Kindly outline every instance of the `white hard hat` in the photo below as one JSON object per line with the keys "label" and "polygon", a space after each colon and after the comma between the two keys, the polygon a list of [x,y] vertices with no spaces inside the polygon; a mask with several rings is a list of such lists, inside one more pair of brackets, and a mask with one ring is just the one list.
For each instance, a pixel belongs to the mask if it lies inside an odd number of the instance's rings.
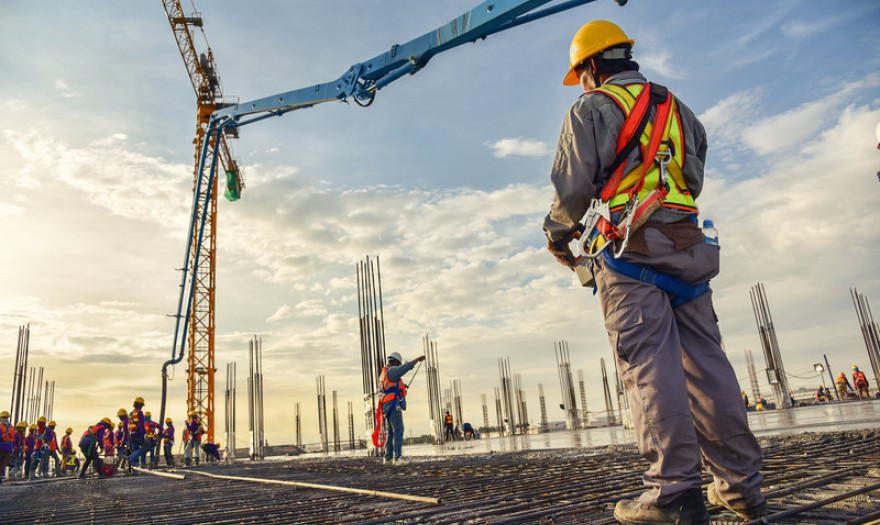
{"label": "white hard hat", "polygon": [[403,363],[403,360],[401,356],[398,352],[393,352],[393,353],[389,355],[387,359],[389,361],[393,359],[399,362],[399,363]]}

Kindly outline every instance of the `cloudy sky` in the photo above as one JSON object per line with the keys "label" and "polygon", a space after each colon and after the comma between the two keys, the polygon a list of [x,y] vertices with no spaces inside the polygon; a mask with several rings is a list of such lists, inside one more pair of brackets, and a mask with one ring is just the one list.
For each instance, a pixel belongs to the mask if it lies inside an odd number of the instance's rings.
{"label": "cloudy sky", "polygon": [[[880,121],[880,4],[867,0],[840,3],[804,1],[670,2],[632,0],[625,7],[601,0],[438,55],[424,70],[382,89],[371,108],[333,102],[244,127],[233,146],[244,167],[247,187],[240,202],[220,202],[216,319],[219,409],[227,362],[238,362],[239,415],[245,411],[248,340],[263,338],[267,436],[271,443],[293,442],[293,403],[301,403],[305,442],[317,441],[315,377],[325,375],[327,392],[338,391],[343,422],[349,401],[360,407],[361,384],[355,267],[365,256],[380,257],[388,350],[416,357],[426,334],[438,344],[442,385],[461,380],[466,419],[481,424],[480,393],[492,398],[501,357],[522,377],[532,421],[539,421],[538,384],[544,384],[551,420],[561,419],[554,341],[568,341],[573,369],[584,371],[590,410],[604,409],[598,360],[611,356],[597,300],[546,252],[541,226],[552,196],[548,175],[563,114],[581,92],[562,85],[571,37],[582,24],[595,19],[612,19],[636,41],[634,54],[647,77],[669,86],[704,122],[711,140],[701,214],[717,223],[722,241],[722,274],[712,282],[724,344],[744,388],[748,388],[745,349],[764,365],[748,289],[764,283],[791,385],[814,388],[820,381],[812,367],[827,354],[835,373],[857,364],[870,369],[849,291],[854,286],[879,308],[880,155],[874,130]],[[191,199],[195,98],[160,2],[77,3],[51,0],[0,2],[0,185],[0,399],[9,399],[18,327],[30,323],[30,362],[56,383],[55,419],[79,429],[126,406],[140,394],[158,414],[162,363],[171,357],[174,313]],[[227,96],[246,101],[335,79],[353,64],[431,30],[476,5],[476,0],[355,2],[328,0],[318,2],[202,0],[199,5]],[[428,430],[424,372],[413,385],[406,425],[415,435]],[[171,384],[169,415],[179,421],[185,413],[185,366],[176,367]],[[238,446],[245,446],[247,421],[241,417]],[[772,393],[763,376],[762,393]]]}

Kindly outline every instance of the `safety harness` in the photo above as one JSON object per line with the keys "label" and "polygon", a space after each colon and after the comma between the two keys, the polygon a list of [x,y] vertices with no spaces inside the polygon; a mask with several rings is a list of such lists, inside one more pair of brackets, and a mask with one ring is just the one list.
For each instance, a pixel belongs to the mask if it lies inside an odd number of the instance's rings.
{"label": "safety harness", "polygon": [[376,419],[372,436],[373,443],[377,447],[384,447],[386,435],[383,415],[385,403],[391,403],[389,411],[397,409],[400,402],[406,395],[407,385],[403,383],[402,378],[395,382],[388,379],[387,373],[388,367],[383,368],[380,377],[380,386],[383,396],[379,401],[375,416]]}
{"label": "safety harness", "polygon": [[[576,260],[576,264],[592,261],[601,256],[607,266],[618,273],[656,286],[668,294],[673,308],[699,296],[708,291],[708,282],[691,284],[647,267],[621,260],[631,234],[640,228],[654,212],[663,207],[697,213],[697,207],[685,183],[681,167],[683,163],[683,135],[674,96],[664,86],[652,83],[624,86],[606,84],[594,90],[605,94],[617,103],[626,116],[617,143],[615,158],[605,172],[611,174],[599,196],[593,199],[583,221],[583,229],[590,234],[582,236],[582,250],[585,255]],[[627,160],[635,146],[641,146],[642,163],[627,171]],[[619,239],[620,247],[612,254],[606,249]],[[621,214],[616,223],[612,221],[612,212]],[[594,294],[597,289],[593,280]],[[650,117],[654,108],[654,119]]]}

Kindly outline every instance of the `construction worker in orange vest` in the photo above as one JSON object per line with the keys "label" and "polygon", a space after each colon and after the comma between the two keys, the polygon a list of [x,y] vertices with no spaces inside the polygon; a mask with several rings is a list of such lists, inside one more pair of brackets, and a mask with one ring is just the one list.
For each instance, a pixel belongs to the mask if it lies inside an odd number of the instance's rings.
{"label": "construction worker in orange vest", "polygon": [[61,462],[57,453],[58,445],[56,434],[55,432],[56,422],[53,420],[48,422],[47,426],[44,432],[43,441],[44,445],[43,448],[44,450],[41,464],[40,466],[43,478],[48,476],[48,467],[49,459],[52,457],[55,476],[59,476],[61,472]]}
{"label": "construction worker in orange vest", "polygon": [[94,463],[95,469],[100,477],[105,477],[103,470],[103,464],[99,452],[103,446],[104,442],[105,434],[112,431],[112,422],[108,416],[97,423],[87,428],[83,434],[79,442],[79,447],[86,459],[79,474],[79,479],[84,479],[90,465]]}
{"label": "construction worker in orange vest", "polygon": [[185,447],[185,466],[191,466],[194,457],[195,466],[199,465],[202,436],[204,432],[204,428],[198,416],[198,412],[192,411],[189,414],[189,420],[185,426],[186,430]]}
{"label": "construction worker in orange vest", "polygon": [[444,440],[446,441],[455,440],[454,426],[454,422],[453,417],[447,409],[444,418]]}
{"label": "construction worker in orange vest", "polygon": [[[15,426],[15,430],[12,453],[12,457],[10,463],[10,470],[8,475],[8,479],[14,479],[18,476],[25,464],[24,455],[27,426],[25,421],[20,421]],[[22,475],[24,478],[26,475]]]}
{"label": "construction worker in orange vest", "polygon": [[70,428],[67,428],[64,435],[61,440],[60,451],[61,449],[62,457],[61,461],[62,467],[61,474],[66,476],[67,467],[70,461],[70,456],[75,453],[73,449],[71,435],[74,429]]}
{"label": "construction worker in orange vest", "polygon": [[864,372],[859,370],[858,366],[853,365],[853,383],[860,399],[870,399],[869,388],[869,384]]}
{"label": "construction worker in orange vest", "polygon": [[408,372],[418,363],[424,360],[425,356],[420,356],[403,364],[401,355],[395,351],[387,357],[387,365],[381,370],[379,385],[384,395],[380,402],[384,422],[388,429],[387,438],[385,444],[384,464],[404,465],[408,462],[402,455],[402,443],[404,432],[403,413],[406,409],[406,390],[407,386],[403,381],[403,376]]}
{"label": "construction worker in orange vest", "polygon": [[165,421],[165,426],[162,432],[162,436],[166,466],[171,467],[175,467],[175,459],[173,453],[173,448],[175,440],[174,433],[175,435],[175,430],[172,418],[167,417]]}
{"label": "construction worker in orange vest", "polygon": [[144,445],[146,431],[143,411],[141,410],[145,404],[143,397],[137,397],[133,403],[134,408],[129,415],[129,422],[130,440],[132,452],[128,457],[129,462],[132,467],[136,467],[141,466],[141,459],[145,456],[147,451]]}
{"label": "construction worker in orange vest", "polygon": [[5,470],[11,459],[15,441],[15,428],[9,420],[10,416],[9,412],[4,410],[0,414],[0,484],[5,474]]}
{"label": "construction worker in orange vest", "polygon": [[[562,83],[581,87],[585,92],[572,104],[564,120],[550,177],[556,193],[543,225],[551,253],[597,291],[607,331],[632,408],[639,450],[651,464],[643,479],[647,489],[637,500],[623,499],[615,506],[614,517],[622,523],[710,523],[702,491],[701,463],[706,465],[715,478],[707,490],[707,500],[753,520],[766,513],[767,505],[761,491],[761,451],[748,423],[736,375],[723,351],[708,281],[719,272],[719,247],[716,236],[701,232],[695,200],[702,191],[707,144],[706,131],[691,109],[664,87],[647,81],[632,58],[633,41],[622,29],[609,21],[593,21],[576,32],[568,52],[570,65]],[[568,244],[583,237],[586,258],[577,261]]]}
{"label": "construction worker in orange vest", "polygon": [[847,378],[844,372],[840,372],[838,377],[835,380],[835,384],[841,400],[849,400],[849,390],[851,390],[851,387]]}

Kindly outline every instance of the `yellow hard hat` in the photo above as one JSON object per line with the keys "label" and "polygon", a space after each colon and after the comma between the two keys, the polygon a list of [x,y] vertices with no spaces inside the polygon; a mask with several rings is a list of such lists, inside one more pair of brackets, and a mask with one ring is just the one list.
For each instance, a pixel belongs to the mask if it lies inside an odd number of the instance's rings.
{"label": "yellow hard hat", "polygon": [[121,421],[119,421],[117,426],[119,427],[117,428],[123,428],[123,422]]}
{"label": "yellow hard hat", "polygon": [[579,85],[579,78],[574,68],[586,59],[610,47],[623,44],[634,45],[634,41],[627,36],[620,27],[610,21],[598,20],[589,23],[580,28],[573,38],[570,49],[570,67],[563,80],[563,85]]}
{"label": "yellow hard hat", "polygon": [[4,410],[5,411],[0,412],[0,418],[6,418],[10,417],[10,416],[9,412]]}
{"label": "yellow hard hat", "polygon": [[141,397],[137,397],[134,401],[134,403],[136,403],[145,404],[144,399]]}
{"label": "yellow hard hat", "polygon": [[48,424],[49,427],[53,427],[57,425],[57,424],[54,420],[50,420]]}
{"label": "yellow hard hat", "polygon": [[106,417],[102,419],[101,422],[105,423],[110,426],[112,426],[112,420],[108,417]]}
{"label": "yellow hard hat", "polygon": [[173,423],[172,418],[169,417],[165,419],[165,423]]}
{"label": "yellow hard hat", "polygon": [[27,424],[25,421],[21,421],[16,424],[17,429],[18,428],[27,428],[28,425]]}
{"label": "yellow hard hat", "polygon": [[144,414],[145,417],[151,417],[151,412],[147,411]]}
{"label": "yellow hard hat", "polygon": [[853,365],[852,369],[854,370],[858,370],[858,366],[857,365]]}
{"label": "yellow hard hat", "polygon": [[38,418],[38,423],[44,423],[46,422],[46,418],[43,416],[42,416]]}
{"label": "yellow hard hat", "polygon": [[841,377],[845,377],[845,373],[844,372],[840,372],[839,376]]}
{"label": "yellow hard hat", "polygon": [[35,430],[37,429],[37,425],[36,424],[32,424],[28,427],[30,431],[31,430]]}
{"label": "yellow hard hat", "polygon": [[65,430],[66,435],[67,434],[69,434],[73,432],[73,429],[69,427]]}

